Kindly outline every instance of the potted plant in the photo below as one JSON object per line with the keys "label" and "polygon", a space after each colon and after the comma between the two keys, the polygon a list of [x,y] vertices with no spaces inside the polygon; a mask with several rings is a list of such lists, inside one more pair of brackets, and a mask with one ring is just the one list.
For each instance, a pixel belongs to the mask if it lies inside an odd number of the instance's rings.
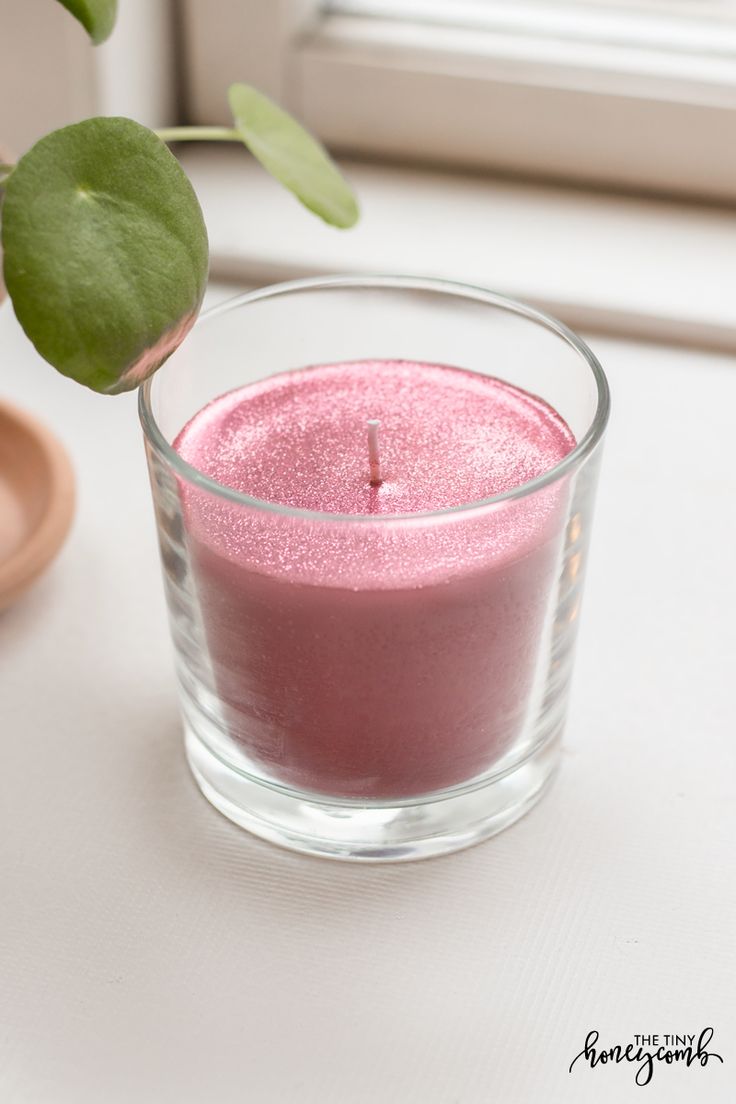
{"label": "potted plant", "polygon": [[[233,127],[177,127],[156,133],[128,118],[96,117],[55,131],[40,139],[18,162],[0,146],[0,303],[8,292],[21,325],[41,356],[67,377],[102,394],[113,394],[135,388],[167,359],[184,339],[198,316],[208,276],[208,241],[203,217],[194,189],[167,144],[189,140],[242,142],[267,170],[312,211],[334,227],[350,227],[359,216],[354,196],[324,149],[283,110],[247,84],[234,84],[229,91]],[[5,438],[4,477],[15,490],[9,525],[24,515],[31,520],[9,539],[10,555],[0,556],[0,608],[14,600],[53,558],[68,531],[73,509],[73,476],[63,449],[48,430],[29,416],[5,404],[0,409],[0,430]],[[117,0],[59,0],[98,45],[110,35],[115,23]]]}
{"label": "potted plant", "polygon": [[[200,310],[208,273],[208,242],[203,216],[192,186],[166,143],[192,140],[242,142],[264,167],[309,209],[334,227],[347,228],[358,219],[355,197],[324,149],[282,109],[247,84],[234,84],[229,91],[233,127],[181,127],[155,132],[128,118],[97,117],[61,129],[44,136],[15,164],[6,157],[0,159],[0,193],[5,283],[19,321],[40,354],[61,373],[98,392],[111,394],[135,388],[159,367],[189,332]],[[85,27],[95,45],[105,40],[114,27],[117,0],[58,0]]]}

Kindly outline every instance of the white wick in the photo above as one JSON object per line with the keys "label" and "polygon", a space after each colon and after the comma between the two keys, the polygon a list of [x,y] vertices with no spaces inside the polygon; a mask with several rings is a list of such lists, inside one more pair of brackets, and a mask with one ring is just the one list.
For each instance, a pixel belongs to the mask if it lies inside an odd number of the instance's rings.
{"label": "white wick", "polygon": [[376,419],[371,419],[367,421],[368,433],[368,448],[370,472],[370,484],[373,486],[378,486],[382,483],[380,467],[380,459],[378,443],[378,431],[380,424],[380,420]]}

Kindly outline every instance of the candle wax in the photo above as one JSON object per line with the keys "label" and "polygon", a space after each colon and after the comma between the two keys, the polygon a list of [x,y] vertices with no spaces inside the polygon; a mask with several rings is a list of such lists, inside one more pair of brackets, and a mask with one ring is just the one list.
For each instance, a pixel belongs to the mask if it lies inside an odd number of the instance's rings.
{"label": "candle wax", "polygon": [[[191,562],[215,686],[225,708],[224,725],[252,764],[283,784],[339,797],[392,798],[439,790],[482,775],[512,746],[522,729],[560,553],[566,502],[564,480],[527,497],[429,519],[393,520],[389,515],[414,515],[468,505],[518,487],[554,467],[576,444],[564,419],[540,399],[495,378],[445,366],[397,361],[365,361],[311,367],[278,375],[214,399],[185,426],[173,445],[183,459],[218,483],[271,505],[357,519],[319,518],[237,503],[182,482],[180,490]],[[366,430],[369,419],[378,421],[382,484],[371,485]]]}

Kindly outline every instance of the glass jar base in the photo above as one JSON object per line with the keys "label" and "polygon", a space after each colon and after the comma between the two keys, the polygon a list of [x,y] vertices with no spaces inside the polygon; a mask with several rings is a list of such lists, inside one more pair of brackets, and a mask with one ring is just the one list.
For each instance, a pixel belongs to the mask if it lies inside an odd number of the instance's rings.
{"label": "glass jar base", "polygon": [[417,860],[454,852],[488,839],[521,818],[543,795],[554,775],[559,759],[559,732],[512,768],[469,785],[399,802],[362,801],[332,798],[286,790],[237,771],[217,757],[187,725],[186,734],[186,755],[196,782],[207,800],[229,819],[258,837],[291,850],[332,859],[375,863]]}

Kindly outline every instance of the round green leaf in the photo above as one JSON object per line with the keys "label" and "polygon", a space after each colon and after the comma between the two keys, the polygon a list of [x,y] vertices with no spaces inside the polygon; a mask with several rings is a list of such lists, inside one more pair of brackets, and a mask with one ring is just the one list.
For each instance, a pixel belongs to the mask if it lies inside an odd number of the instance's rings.
{"label": "round green leaf", "polygon": [[307,207],[329,224],[342,228],[352,227],[358,219],[358,206],[353,193],[324,148],[288,114],[265,96],[249,85],[238,83],[229,88],[229,100],[236,128],[246,146],[265,168]]}
{"label": "round green leaf", "polygon": [[205,289],[208,263],[207,235],[199,203],[184,172],[160,139],[145,127],[125,118],[95,118],[58,130],[41,140],[20,160],[7,181],[2,216],[5,281],[19,321],[40,354],[64,374],[97,391],[111,393],[132,389],[160,366],[186,336],[197,315]]}
{"label": "round green leaf", "polygon": [[82,24],[95,44],[100,44],[108,38],[114,28],[117,12],[117,0],[58,0],[62,5]]}

